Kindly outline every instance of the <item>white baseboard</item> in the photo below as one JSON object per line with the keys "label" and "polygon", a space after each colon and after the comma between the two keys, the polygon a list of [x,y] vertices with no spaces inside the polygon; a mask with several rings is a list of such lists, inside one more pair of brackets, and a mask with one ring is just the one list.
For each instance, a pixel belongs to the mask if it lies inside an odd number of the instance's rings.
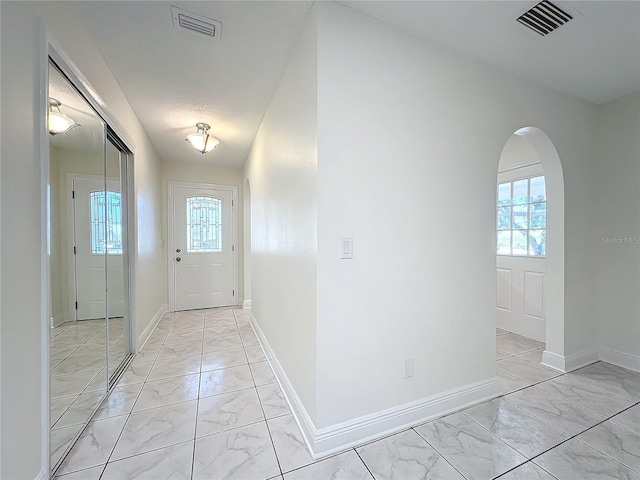
{"label": "white baseboard", "polygon": [[248,300],[244,300],[242,304],[242,308],[245,309],[251,309],[251,301],[250,299]]}
{"label": "white baseboard", "polygon": [[606,348],[600,346],[599,351],[599,360],[640,373],[640,356],[620,352]]}
{"label": "white baseboard", "polygon": [[162,304],[159,309],[145,329],[140,335],[137,342],[138,348],[138,352],[143,348],[146,343],[153,332],[157,325],[169,308],[167,304]]}
{"label": "white baseboard", "polygon": [[251,322],[271,366],[289,404],[313,458],[318,459],[408,428],[413,425],[425,422],[499,396],[501,392],[500,382],[497,377],[440,393],[435,395],[380,411],[327,427],[319,429],[316,428],[281,366],[252,313]]}
{"label": "white baseboard", "polygon": [[[43,469],[41,469],[38,474],[35,478],[34,480],[49,480],[50,478],[50,472],[45,468]],[[48,467],[48,462],[47,464],[47,469]]]}
{"label": "white baseboard", "polygon": [[541,365],[563,372],[566,372],[566,366],[565,357],[547,350],[544,350],[542,356]]}
{"label": "white baseboard", "polygon": [[593,347],[577,353],[565,356],[565,372],[570,372],[582,367],[589,365],[596,362],[600,359],[599,355],[599,351],[598,347]]}
{"label": "white baseboard", "polygon": [[68,321],[72,320],[71,316],[68,312],[64,312],[59,314],[58,314],[50,318],[50,328],[54,328]]}

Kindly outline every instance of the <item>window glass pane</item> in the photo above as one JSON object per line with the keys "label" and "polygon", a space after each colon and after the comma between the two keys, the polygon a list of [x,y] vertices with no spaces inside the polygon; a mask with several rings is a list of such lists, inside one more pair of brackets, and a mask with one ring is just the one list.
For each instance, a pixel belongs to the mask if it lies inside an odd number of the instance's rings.
{"label": "window glass pane", "polygon": [[545,180],[544,176],[539,177],[535,177],[530,179],[530,201],[535,202],[546,201]]}
{"label": "window glass pane", "polygon": [[527,255],[527,230],[513,230],[513,242],[512,247],[513,245],[512,255]]}
{"label": "window glass pane", "polygon": [[529,255],[546,255],[546,230],[531,230],[529,240],[530,244],[529,249]]}
{"label": "window glass pane", "polygon": [[497,253],[504,255],[511,255],[511,230],[501,231],[497,233]]}
{"label": "window glass pane", "polygon": [[121,193],[112,191],[98,191],[90,193],[91,240],[91,254],[122,254],[122,232]]}
{"label": "window glass pane", "polygon": [[201,196],[193,196],[186,199],[187,218],[187,252],[203,252],[214,253],[222,251],[221,212],[222,202],[216,198]]}
{"label": "window glass pane", "polygon": [[528,205],[522,205],[520,206],[513,206],[513,229],[524,229],[528,228]]}
{"label": "window glass pane", "polygon": [[546,228],[546,202],[530,204],[530,228],[534,229],[542,229]]}
{"label": "window glass pane", "polygon": [[497,226],[498,230],[507,230],[511,229],[511,207],[497,207]]}
{"label": "window glass pane", "polygon": [[513,204],[526,204],[528,200],[528,179],[523,179],[525,180],[521,180],[513,182]]}
{"label": "window glass pane", "polygon": [[511,182],[507,183],[499,184],[498,189],[498,205],[511,205]]}

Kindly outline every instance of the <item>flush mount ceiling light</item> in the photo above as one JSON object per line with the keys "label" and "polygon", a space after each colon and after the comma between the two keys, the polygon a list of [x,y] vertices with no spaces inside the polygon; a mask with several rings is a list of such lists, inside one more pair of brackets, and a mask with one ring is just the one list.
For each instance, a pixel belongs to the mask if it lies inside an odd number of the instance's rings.
{"label": "flush mount ceiling light", "polygon": [[208,132],[211,127],[205,123],[199,122],[195,124],[197,129],[196,133],[188,135],[186,139],[192,146],[202,154],[207,153],[214,149],[219,144],[219,140],[211,136]]}
{"label": "flush mount ceiling light", "polygon": [[60,108],[61,102],[54,98],[50,98],[49,101],[48,128],[50,135],[64,134],[81,125],[77,123],[69,117],[61,113]]}

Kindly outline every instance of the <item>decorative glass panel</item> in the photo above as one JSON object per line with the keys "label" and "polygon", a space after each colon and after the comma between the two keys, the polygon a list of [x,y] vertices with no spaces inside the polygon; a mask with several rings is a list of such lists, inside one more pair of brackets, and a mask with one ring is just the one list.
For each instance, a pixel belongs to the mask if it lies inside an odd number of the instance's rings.
{"label": "decorative glass panel", "polygon": [[514,255],[527,255],[527,240],[528,234],[527,230],[512,230],[513,234],[512,253]]}
{"label": "decorative glass panel", "polygon": [[513,206],[513,229],[528,229],[528,209],[526,205]]}
{"label": "decorative glass panel", "polygon": [[187,215],[187,252],[194,253],[200,252],[205,253],[216,253],[222,251],[222,236],[221,227],[222,201],[212,197],[200,196],[187,197],[186,203]]}
{"label": "decorative glass panel", "polygon": [[504,255],[511,255],[511,230],[507,230],[505,231],[499,231],[497,235],[497,253]]}
{"label": "decorative glass panel", "polygon": [[530,228],[535,229],[542,229],[546,228],[546,202],[530,204]]}
{"label": "decorative glass panel", "polygon": [[498,230],[509,230],[511,227],[511,207],[498,207],[497,212],[497,226]]}
{"label": "decorative glass panel", "polygon": [[122,222],[121,193],[112,191],[97,191],[90,193],[91,238],[91,254],[97,254],[104,255],[105,253],[118,255],[122,253]]}
{"label": "decorative glass panel", "polygon": [[531,230],[529,238],[529,255],[535,255],[533,256],[542,255],[546,255],[546,230]]}
{"label": "decorative glass panel", "polygon": [[511,182],[507,183],[499,184],[498,189],[498,205],[511,205]]}
{"label": "decorative glass panel", "polygon": [[521,180],[513,182],[513,205],[520,204],[526,204],[528,201],[528,179],[523,179],[525,180]]}
{"label": "decorative glass panel", "polygon": [[530,202],[541,202],[546,200],[545,179],[543,175],[539,177],[535,177],[530,179]]}

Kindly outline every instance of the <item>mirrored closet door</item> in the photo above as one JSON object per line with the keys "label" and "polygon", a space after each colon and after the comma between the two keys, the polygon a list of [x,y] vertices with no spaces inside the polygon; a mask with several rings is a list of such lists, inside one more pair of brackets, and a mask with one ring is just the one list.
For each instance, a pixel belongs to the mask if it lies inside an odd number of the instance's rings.
{"label": "mirrored closet door", "polygon": [[49,216],[50,354],[51,467],[55,470],[107,395],[131,355],[127,243],[126,173],[130,153],[86,99],[54,63],[49,63],[49,107],[48,118],[49,140]]}

